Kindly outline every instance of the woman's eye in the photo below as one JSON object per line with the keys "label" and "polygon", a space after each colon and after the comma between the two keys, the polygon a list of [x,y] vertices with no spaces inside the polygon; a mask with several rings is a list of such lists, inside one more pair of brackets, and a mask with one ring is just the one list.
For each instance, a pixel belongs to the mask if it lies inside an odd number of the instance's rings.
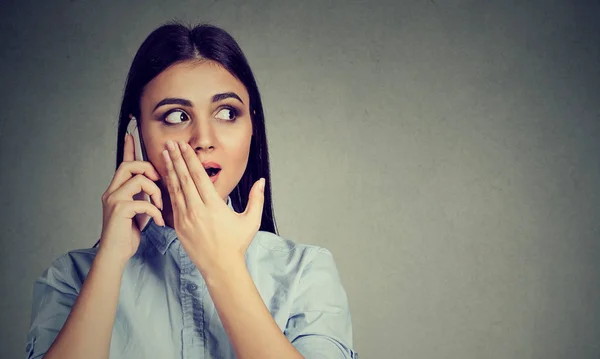
{"label": "woman's eye", "polygon": [[184,112],[179,110],[175,110],[167,114],[164,118],[167,122],[171,124],[175,124],[186,121],[188,117],[188,115]]}
{"label": "woman's eye", "polygon": [[228,121],[235,120],[237,114],[234,108],[222,108],[217,114],[217,118]]}

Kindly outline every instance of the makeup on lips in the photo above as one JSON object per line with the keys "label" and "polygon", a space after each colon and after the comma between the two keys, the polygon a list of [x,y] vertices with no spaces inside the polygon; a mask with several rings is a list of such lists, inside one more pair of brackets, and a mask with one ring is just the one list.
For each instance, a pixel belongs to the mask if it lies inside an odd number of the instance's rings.
{"label": "makeup on lips", "polygon": [[213,184],[217,180],[221,169],[220,165],[214,162],[204,162],[202,164],[204,168],[209,176]]}

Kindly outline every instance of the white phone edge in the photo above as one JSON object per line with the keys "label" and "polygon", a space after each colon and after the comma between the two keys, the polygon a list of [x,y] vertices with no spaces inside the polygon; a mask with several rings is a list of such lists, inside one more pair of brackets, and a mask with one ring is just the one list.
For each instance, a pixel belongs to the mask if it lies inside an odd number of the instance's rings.
{"label": "white phone edge", "polygon": [[[142,161],[146,160],[143,155],[136,118],[132,117],[128,125],[127,129],[127,133],[131,135],[134,140],[135,156],[135,160]],[[139,213],[135,215],[135,220],[141,232],[149,222],[151,217],[145,213]],[[136,200],[144,200],[152,203],[149,195],[142,191],[134,195],[133,198]]]}

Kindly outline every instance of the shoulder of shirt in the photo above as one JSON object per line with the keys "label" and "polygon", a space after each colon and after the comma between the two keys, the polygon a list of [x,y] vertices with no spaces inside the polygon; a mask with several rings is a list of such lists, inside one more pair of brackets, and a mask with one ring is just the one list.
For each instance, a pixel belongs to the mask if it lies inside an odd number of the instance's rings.
{"label": "shoulder of shirt", "polygon": [[270,252],[278,253],[300,252],[308,254],[316,255],[320,253],[324,253],[329,255],[333,255],[328,249],[317,245],[301,243],[288,238],[286,238],[280,235],[265,231],[258,231],[254,240],[258,246]]}
{"label": "shoulder of shirt", "polygon": [[249,262],[253,265],[259,264],[267,272],[272,273],[273,271],[277,272],[279,276],[289,275],[298,279],[307,275],[317,275],[322,280],[332,279],[335,282],[339,281],[339,276],[334,257],[331,251],[326,248],[317,245],[300,243],[273,233],[264,231],[259,231],[255,237],[247,253],[250,253]]}
{"label": "shoulder of shirt", "polygon": [[69,260],[77,262],[92,262],[95,257],[97,253],[99,248],[95,247],[96,248],[84,248],[71,250],[65,253],[61,256],[66,260]]}
{"label": "shoulder of shirt", "polygon": [[95,257],[99,248],[95,247],[96,248],[86,248],[74,249],[60,255],[54,260],[53,265],[62,262],[67,262],[71,261],[80,262],[91,262]]}
{"label": "shoulder of shirt", "polygon": [[69,276],[76,275],[81,278],[84,278],[87,274],[99,248],[84,248],[71,250],[56,257],[49,267],[45,269],[40,278],[51,276]]}

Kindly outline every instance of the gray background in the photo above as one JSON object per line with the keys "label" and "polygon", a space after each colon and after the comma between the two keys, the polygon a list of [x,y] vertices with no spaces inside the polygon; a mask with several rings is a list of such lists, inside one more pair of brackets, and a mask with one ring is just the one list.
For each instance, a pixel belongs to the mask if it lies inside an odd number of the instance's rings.
{"label": "gray background", "polygon": [[148,33],[165,21],[175,18],[194,23],[205,21],[224,27],[238,40],[255,72],[264,101],[271,154],[276,217],[282,237],[328,247],[334,254],[350,299],[355,347],[364,358],[599,358],[600,354],[600,220],[600,75],[600,6],[589,1],[278,1],[217,1],[141,1],[125,4],[76,1],[3,2],[1,27],[1,216],[0,357],[23,358],[34,280],[57,256],[71,249],[92,246],[101,232],[101,197],[114,172],[117,115],[125,78],[135,52]]}

